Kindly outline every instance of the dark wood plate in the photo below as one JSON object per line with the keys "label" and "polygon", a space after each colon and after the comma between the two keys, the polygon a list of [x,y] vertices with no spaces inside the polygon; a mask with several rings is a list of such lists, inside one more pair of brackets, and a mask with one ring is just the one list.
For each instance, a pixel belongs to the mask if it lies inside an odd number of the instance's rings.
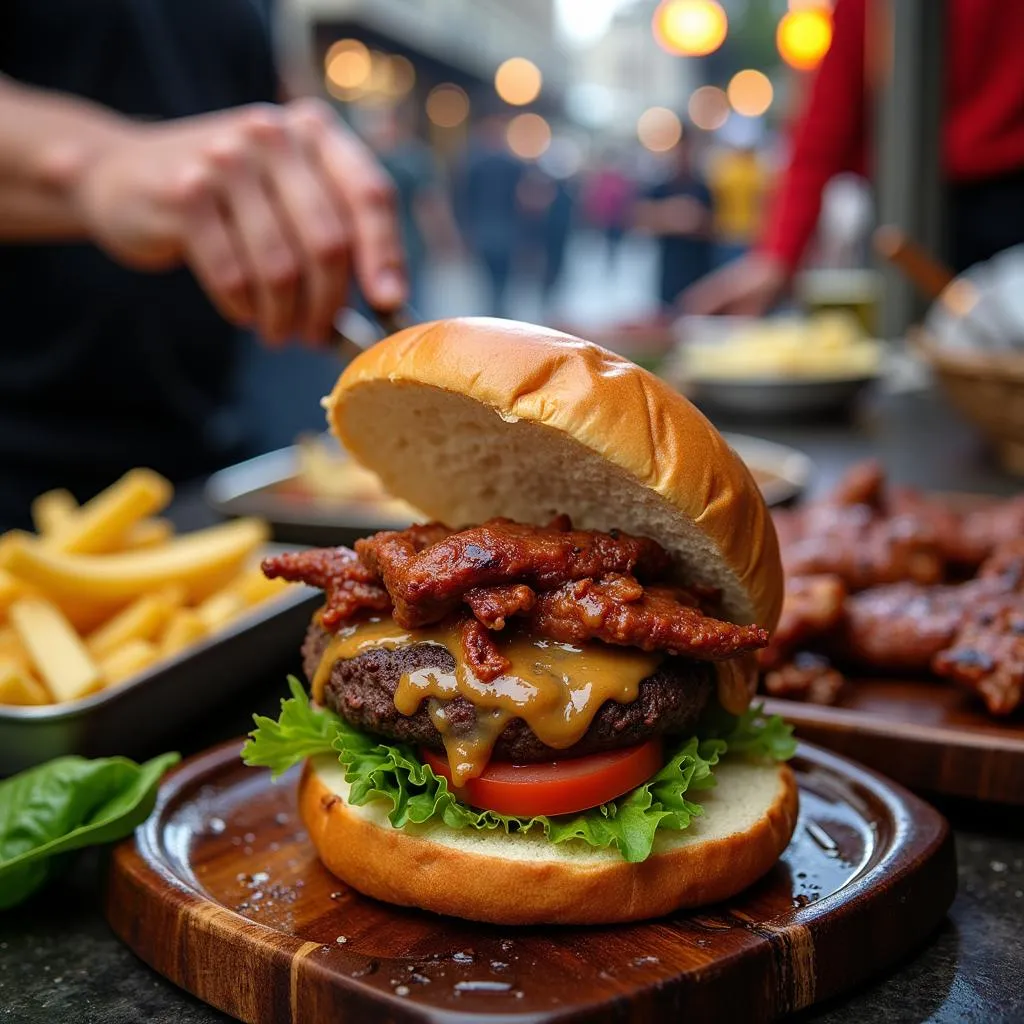
{"label": "dark wood plate", "polygon": [[987,714],[979,700],[966,690],[941,680],[852,679],[836,706],[823,706],[784,700],[766,700],[765,707],[794,724],[798,735],[862,762],[911,788],[950,795],[1024,806],[1024,719],[1019,715],[1000,721]]}
{"label": "dark wood plate", "polygon": [[955,894],[956,872],[951,835],[942,816],[900,787],[835,755],[804,745],[794,763],[803,801],[796,833],[781,861],[759,884],[725,904],[635,925],[595,928],[496,928],[388,906],[360,896],[322,869],[296,815],[295,775],[274,786],[266,772],[242,767],[235,741],[186,761],[163,785],[155,814],[114,853],[105,904],[111,928],[144,960],[177,984],[247,1022],[390,1021],[662,1021],[768,1021],[850,988],[918,946],[943,917]]}

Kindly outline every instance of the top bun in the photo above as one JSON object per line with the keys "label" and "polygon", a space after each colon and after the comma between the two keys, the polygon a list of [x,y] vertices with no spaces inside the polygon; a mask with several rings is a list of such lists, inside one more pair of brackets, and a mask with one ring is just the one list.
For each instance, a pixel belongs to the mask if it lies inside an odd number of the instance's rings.
{"label": "top bun", "polygon": [[534,325],[496,319],[468,318],[431,322],[398,333],[361,354],[348,366],[324,404],[332,431],[357,460],[378,474],[388,490],[431,516],[456,526],[478,523],[496,515],[539,524],[564,511],[577,527],[607,531],[614,527],[658,540],[673,556],[679,579],[722,588],[724,613],[733,621],[775,628],[781,607],[783,578],[776,535],[760,490],[745,466],[708,421],[691,403],[655,376],[619,356],[584,340]]}

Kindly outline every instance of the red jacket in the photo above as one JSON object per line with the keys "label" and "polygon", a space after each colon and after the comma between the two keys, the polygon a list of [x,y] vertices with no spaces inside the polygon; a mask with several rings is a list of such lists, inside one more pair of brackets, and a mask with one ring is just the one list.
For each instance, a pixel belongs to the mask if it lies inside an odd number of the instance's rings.
{"label": "red jacket", "polygon": [[[943,170],[948,181],[968,181],[987,178],[1024,167],[1024,0],[946,0],[947,26],[943,73],[945,92],[942,149]],[[879,57],[867,50],[869,0],[836,0],[833,41],[813,81],[806,110],[794,126],[789,167],[784,174],[767,220],[759,248],[780,257],[791,270],[797,266],[816,226],[824,186],[832,176],[845,171],[867,172],[872,106],[869,96],[867,61]]]}

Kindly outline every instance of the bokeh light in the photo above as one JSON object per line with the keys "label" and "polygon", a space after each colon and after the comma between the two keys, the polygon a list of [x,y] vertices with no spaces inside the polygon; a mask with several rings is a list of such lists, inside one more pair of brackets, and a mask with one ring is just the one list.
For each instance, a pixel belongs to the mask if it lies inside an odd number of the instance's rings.
{"label": "bokeh light", "polygon": [[729,115],[729,102],[725,92],[720,88],[713,86],[702,86],[694,91],[690,98],[688,105],[688,113],[691,120],[696,127],[709,131],[717,130],[724,124]]}
{"label": "bokeh light", "polygon": [[738,114],[749,117],[758,117],[764,114],[771,105],[774,93],[772,83],[764,73],[753,69],[747,69],[736,73],[729,82],[727,89],[727,98],[732,107]]}
{"label": "bokeh light", "polygon": [[387,89],[388,95],[394,98],[400,98],[408,94],[415,85],[416,77],[415,67],[409,59],[400,55],[394,55],[389,58],[390,71],[388,76]]}
{"label": "bokeh light", "polygon": [[673,55],[690,56],[704,56],[717,50],[725,40],[728,30],[728,19],[725,11],[717,0],[662,0],[653,16],[652,29],[656,40],[661,47]]}
{"label": "bokeh light", "polygon": [[372,63],[370,52],[361,41],[353,39],[343,39],[332,44],[325,57],[325,73],[327,85],[339,90],[348,91],[357,90],[365,86],[371,75]]}
{"label": "bokeh light", "polygon": [[495,88],[500,98],[510,105],[521,106],[531,103],[539,96],[542,86],[542,75],[538,67],[531,61],[522,57],[513,57],[503,62],[496,71],[494,82]]}
{"label": "bokeh light", "polygon": [[832,19],[828,10],[817,7],[792,10],[783,16],[779,23],[776,34],[777,49],[783,60],[794,69],[806,71],[816,68],[830,48],[832,37]]}
{"label": "bokeh light", "polygon": [[667,152],[677,145],[682,136],[682,125],[678,116],[671,110],[665,107],[654,106],[644,111],[638,119],[636,129],[639,142],[651,152]]}
{"label": "bokeh light", "polygon": [[428,119],[435,125],[442,128],[453,128],[465,121],[469,114],[469,97],[461,87],[452,83],[443,83],[433,88],[427,96],[425,108]]}
{"label": "bokeh light", "polygon": [[547,150],[551,143],[551,129],[547,121],[540,115],[533,113],[523,113],[511,118],[506,131],[506,141],[512,153],[524,160],[535,160]]}

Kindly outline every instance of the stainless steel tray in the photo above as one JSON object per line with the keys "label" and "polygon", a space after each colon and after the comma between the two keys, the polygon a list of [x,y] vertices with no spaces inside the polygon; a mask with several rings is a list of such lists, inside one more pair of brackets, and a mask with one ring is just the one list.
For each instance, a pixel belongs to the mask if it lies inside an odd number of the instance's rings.
{"label": "stainless steel tray", "polygon": [[216,472],[208,479],[204,492],[207,503],[220,514],[228,517],[257,516],[271,524],[275,541],[319,546],[352,545],[355,540],[383,529],[401,529],[411,524],[409,519],[398,520],[370,502],[318,502],[297,499],[279,491],[277,486],[295,478],[298,472],[298,446],[290,446],[254,458]]}
{"label": "stainless steel tray", "polygon": [[36,707],[0,707],[0,775],[10,774],[60,755],[107,756],[117,754],[136,757],[149,754],[163,739],[203,719],[204,714],[245,689],[254,679],[294,663],[312,611],[323,598],[318,590],[296,586],[261,605],[204,641],[126,682],[77,701]]}
{"label": "stainless steel tray", "polygon": [[[287,447],[213,473],[206,486],[204,496],[213,509],[225,516],[255,516],[270,522],[276,540],[317,546],[352,545],[355,540],[383,529],[400,529],[410,524],[408,520],[398,521],[370,503],[316,503],[291,497],[277,489],[281,484],[293,479],[298,471],[297,447]],[[726,433],[723,437],[758,477],[766,501],[771,505],[783,504],[796,498],[809,483],[814,467],[806,455],[792,448],[746,435]]]}

